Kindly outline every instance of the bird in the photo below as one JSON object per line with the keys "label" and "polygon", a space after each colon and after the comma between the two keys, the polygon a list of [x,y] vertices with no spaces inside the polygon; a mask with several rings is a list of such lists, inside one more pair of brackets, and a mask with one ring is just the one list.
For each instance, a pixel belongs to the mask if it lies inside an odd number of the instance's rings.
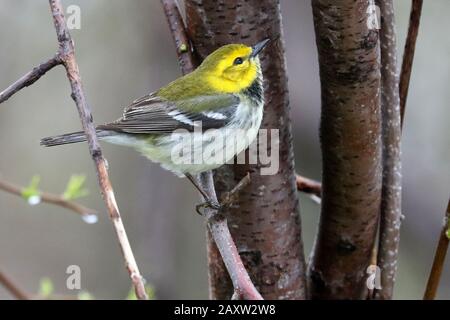
{"label": "bird", "polygon": [[[179,176],[188,178],[203,196],[205,200],[203,205],[216,209],[221,207],[220,203],[213,201],[197,182],[194,176],[203,172],[220,167],[246,148],[256,139],[263,117],[264,98],[263,79],[259,55],[269,42],[268,38],[252,46],[241,44],[230,44],[222,46],[207,56],[194,71],[175,80],[160,89],[135,100],[125,108],[121,117],[115,121],[97,126],[96,131],[99,140],[118,145],[132,147],[147,158]],[[47,147],[76,143],[86,141],[86,136],[83,131],[42,138],[40,144]]]}

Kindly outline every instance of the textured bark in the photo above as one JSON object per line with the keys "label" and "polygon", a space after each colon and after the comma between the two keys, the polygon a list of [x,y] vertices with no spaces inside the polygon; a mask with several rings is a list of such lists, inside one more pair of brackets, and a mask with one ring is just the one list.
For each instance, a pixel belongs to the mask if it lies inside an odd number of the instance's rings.
{"label": "textured bark", "polygon": [[[252,45],[266,38],[271,38],[271,44],[262,52],[261,59],[264,77],[265,98],[266,102],[262,128],[279,129],[280,145],[279,171],[274,175],[264,176],[259,173],[263,164],[249,165],[227,165],[215,173],[216,189],[219,194],[231,190],[247,172],[251,172],[251,184],[240,192],[239,201],[226,212],[231,232],[246,267],[254,283],[265,299],[305,299],[305,267],[300,227],[299,205],[296,188],[288,99],[287,78],[285,67],[284,50],[279,2],[268,0],[233,0],[229,1],[195,0],[186,0],[186,9],[188,32],[199,57],[204,58],[216,48],[229,43],[243,43]],[[213,299],[229,299],[233,292],[231,283],[215,246],[208,235],[208,258],[210,274],[210,294]]]}
{"label": "textured bark", "polygon": [[311,297],[317,299],[363,299],[367,293],[366,282],[366,269],[369,265],[376,234],[380,206],[381,186],[381,123],[380,100],[380,75],[378,33],[376,29],[369,29],[367,12],[371,1],[365,0],[312,0],[316,40],[319,56],[322,99],[322,110],[320,134],[323,158],[322,207],[319,229],[308,271],[308,281]]}
{"label": "textured bark", "polygon": [[398,252],[400,236],[401,212],[401,148],[401,131],[398,64],[397,59],[397,50],[393,1],[389,0],[377,1],[381,15],[380,43],[381,47],[381,106],[382,114],[383,168],[382,195],[380,221],[380,229],[377,263],[381,270],[381,289],[375,291],[375,298],[382,299],[392,299],[397,268]]}

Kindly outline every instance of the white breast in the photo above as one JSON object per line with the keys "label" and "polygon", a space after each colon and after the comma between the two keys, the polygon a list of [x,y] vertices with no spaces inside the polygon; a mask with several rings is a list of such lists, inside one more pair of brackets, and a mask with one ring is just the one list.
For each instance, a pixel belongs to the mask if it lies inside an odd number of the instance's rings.
{"label": "white breast", "polygon": [[211,129],[204,132],[189,132],[181,133],[161,138],[158,145],[165,145],[165,150],[171,150],[169,155],[168,153],[162,154],[160,148],[149,147],[147,144],[141,152],[153,161],[160,162],[163,167],[170,170],[179,175],[186,173],[195,174],[220,167],[234,158],[234,156],[246,149],[256,138],[261,124],[263,113],[263,103],[257,106],[243,101],[238,107],[232,120],[225,127],[218,129]]}

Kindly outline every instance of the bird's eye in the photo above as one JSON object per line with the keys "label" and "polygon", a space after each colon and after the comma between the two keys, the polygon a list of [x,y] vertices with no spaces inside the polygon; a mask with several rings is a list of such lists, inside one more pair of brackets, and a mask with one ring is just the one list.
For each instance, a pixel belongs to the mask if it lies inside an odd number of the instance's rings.
{"label": "bird's eye", "polygon": [[239,65],[243,63],[243,59],[241,57],[237,57],[234,61],[234,65]]}

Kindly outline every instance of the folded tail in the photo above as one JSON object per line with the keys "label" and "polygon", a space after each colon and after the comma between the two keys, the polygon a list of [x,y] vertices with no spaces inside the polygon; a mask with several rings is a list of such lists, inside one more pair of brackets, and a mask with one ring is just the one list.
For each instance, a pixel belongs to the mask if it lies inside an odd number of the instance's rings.
{"label": "folded tail", "polygon": [[[48,137],[41,139],[40,145],[48,147],[61,145],[75,143],[82,142],[86,141],[86,135],[82,130],[77,132],[69,133],[56,136]],[[98,137],[101,138],[109,136],[115,134],[113,131],[98,129],[96,131]]]}

